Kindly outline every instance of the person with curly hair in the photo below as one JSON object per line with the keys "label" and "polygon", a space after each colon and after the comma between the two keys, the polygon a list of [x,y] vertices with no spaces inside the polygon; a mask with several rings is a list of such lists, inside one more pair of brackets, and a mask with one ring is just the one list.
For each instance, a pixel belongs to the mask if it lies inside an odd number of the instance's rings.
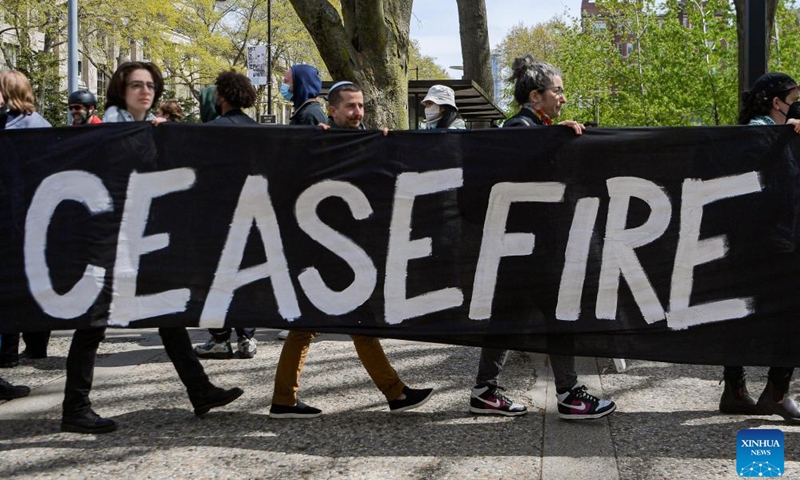
{"label": "person with curly hair", "polygon": [[257,124],[257,122],[243,112],[242,109],[252,107],[257,99],[256,92],[249,79],[246,75],[231,70],[220,72],[215,81],[216,90],[215,101],[216,112],[221,116],[208,123],[214,125],[237,124]]}

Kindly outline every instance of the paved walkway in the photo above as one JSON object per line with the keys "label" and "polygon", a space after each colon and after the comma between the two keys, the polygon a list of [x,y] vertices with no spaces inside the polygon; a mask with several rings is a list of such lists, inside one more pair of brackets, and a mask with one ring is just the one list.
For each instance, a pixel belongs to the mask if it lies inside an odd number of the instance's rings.
{"label": "paved walkway", "polygon": [[[544,355],[513,353],[502,379],[511,397],[528,403],[532,413],[518,418],[477,417],[467,412],[468,393],[477,367],[478,349],[390,340],[383,342],[390,360],[408,385],[436,387],[435,396],[421,409],[390,416],[386,403],[363,370],[347,337],[325,334],[313,345],[302,379],[302,399],[326,412],[320,418],[307,420],[270,420],[268,415],[273,376],[281,346],[273,330],[258,331],[259,353],[253,360],[203,361],[213,381],[223,387],[242,386],[246,393],[240,400],[197,419],[154,330],[111,330],[101,349],[93,395],[94,407],[100,414],[114,418],[121,426],[116,433],[93,436],[58,432],[63,386],[63,369],[71,332],[57,332],[51,342],[51,359],[24,361],[18,368],[0,371],[3,378],[33,387],[31,397],[0,403],[0,478],[226,479],[577,479],[628,480],[690,478],[735,479],[735,436],[742,428],[780,428],[786,434],[786,478],[800,478],[800,427],[784,425],[779,417],[736,417],[717,414],[721,368],[628,360],[627,371],[618,374],[610,359],[579,359],[580,382],[618,402],[618,411],[605,419],[586,422],[567,422],[558,420],[551,375]],[[764,383],[765,368],[752,368],[748,369],[751,388],[757,396]],[[207,339],[204,330],[191,332],[196,344]]]}

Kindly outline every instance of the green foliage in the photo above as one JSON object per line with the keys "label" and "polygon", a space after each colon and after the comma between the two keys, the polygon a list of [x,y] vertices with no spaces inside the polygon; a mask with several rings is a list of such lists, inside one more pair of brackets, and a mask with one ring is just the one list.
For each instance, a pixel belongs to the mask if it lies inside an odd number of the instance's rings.
{"label": "green foliage", "polygon": [[428,80],[449,79],[448,75],[445,69],[436,63],[436,59],[430,56],[422,55],[418,41],[411,39],[408,54],[408,71],[409,79],[416,80]]}
{"label": "green foliage", "polygon": [[[595,4],[601,12],[601,18],[575,19],[568,26],[559,18],[530,28],[519,26],[511,31],[504,42],[507,60],[531,50],[538,59],[553,63],[561,69],[569,102],[561,115],[581,121],[595,121],[604,126],[722,125],[735,123],[737,104],[737,61],[735,11],[728,0],[678,0],[622,2],[614,0],[597,0]],[[783,27],[789,30],[789,14]],[[789,47],[787,39],[784,44],[786,50],[797,47]]]}

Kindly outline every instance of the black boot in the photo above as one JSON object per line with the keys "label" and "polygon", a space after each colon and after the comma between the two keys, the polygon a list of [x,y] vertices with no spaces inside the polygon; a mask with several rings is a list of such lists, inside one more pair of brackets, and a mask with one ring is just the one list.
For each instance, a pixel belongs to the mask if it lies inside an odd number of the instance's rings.
{"label": "black boot", "polygon": [[0,379],[0,400],[10,400],[27,396],[30,392],[30,388],[26,386],[16,386],[1,378]]}
{"label": "black boot", "polygon": [[110,419],[102,418],[91,409],[86,412],[77,414],[64,415],[62,418],[61,429],[62,432],[69,432],[91,434],[97,434],[113,432],[117,427],[116,423]]}
{"label": "black boot", "polygon": [[759,411],[756,400],[748,393],[744,376],[733,379],[727,377],[723,380],[725,384],[723,393],[719,403],[719,411],[724,414],[745,415],[758,415]]}
{"label": "black boot", "polygon": [[758,400],[757,405],[761,413],[767,415],[779,415],[783,417],[787,423],[800,424],[800,410],[796,401],[784,392],[775,389],[772,382],[768,381],[764,390]]}
{"label": "black boot", "polygon": [[240,397],[244,393],[241,388],[234,388],[226,390],[217,386],[212,386],[201,393],[196,393],[189,396],[194,409],[195,416],[201,416],[209,412],[213,408],[220,407],[228,404]]}

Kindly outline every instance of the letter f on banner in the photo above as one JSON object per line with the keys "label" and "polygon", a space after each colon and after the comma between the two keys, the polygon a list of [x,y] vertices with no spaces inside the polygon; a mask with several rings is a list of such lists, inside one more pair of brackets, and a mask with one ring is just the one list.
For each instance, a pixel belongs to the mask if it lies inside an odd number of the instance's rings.
{"label": "letter f on banner", "polygon": [[[276,215],[269,196],[267,179],[260,176],[249,176],[244,184],[215,276],[201,315],[199,327],[222,327],[235,290],[243,286],[268,277],[271,279],[280,315],[285,319],[294,319],[300,317],[300,310],[288,270],[288,265],[284,252]],[[242,260],[250,231],[254,223],[259,231],[268,262],[239,270]]]}
{"label": "letter f on banner", "polygon": [[482,320],[490,318],[501,257],[530,255],[534,251],[535,235],[530,233],[506,233],[507,220],[512,203],[521,202],[541,202],[558,203],[563,201],[566,186],[562,183],[548,182],[532,182],[528,183],[498,183],[492,188],[484,225],[481,248],[477,265],[469,314],[469,319]]}

